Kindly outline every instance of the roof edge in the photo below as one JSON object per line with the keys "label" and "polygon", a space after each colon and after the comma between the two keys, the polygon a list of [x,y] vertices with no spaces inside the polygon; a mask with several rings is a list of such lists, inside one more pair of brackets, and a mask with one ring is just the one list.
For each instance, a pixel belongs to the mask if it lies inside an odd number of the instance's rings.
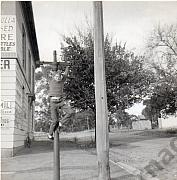
{"label": "roof edge", "polygon": [[38,46],[37,40],[35,27],[34,18],[33,12],[32,5],[31,1],[19,1],[20,5],[21,5],[25,20],[27,26],[27,30],[30,37],[29,40],[31,45],[32,51],[33,54],[36,67],[39,67],[40,61]]}

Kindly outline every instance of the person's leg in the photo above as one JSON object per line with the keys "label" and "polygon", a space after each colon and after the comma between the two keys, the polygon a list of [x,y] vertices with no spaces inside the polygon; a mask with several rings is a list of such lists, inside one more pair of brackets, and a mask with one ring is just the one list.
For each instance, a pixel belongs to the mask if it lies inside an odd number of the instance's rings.
{"label": "person's leg", "polygon": [[57,106],[56,110],[57,108],[58,119],[57,123],[54,129],[54,131],[57,130],[58,127],[60,130],[61,124],[60,120],[61,122],[62,112],[63,114],[62,110],[63,102],[59,102],[58,104],[57,102]]}
{"label": "person's leg", "polygon": [[54,132],[58,124],[58,117],[57,104],[55,102],[51,102],[50,104],[51,108],[51,114],[52,122],[50,126],[49,133],[49,135],[53,136],[53,132]]}

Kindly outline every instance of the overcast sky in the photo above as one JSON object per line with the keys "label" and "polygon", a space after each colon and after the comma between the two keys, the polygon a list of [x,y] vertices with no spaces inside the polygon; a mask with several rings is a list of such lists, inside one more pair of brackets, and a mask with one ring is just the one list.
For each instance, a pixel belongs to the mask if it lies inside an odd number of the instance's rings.
{"label": "overcast sky", "polygon": [[[158,23],[165,24],[177,22],[177,1],[167,2],[169,1],[163,2],[155,2],[151,1],[147,2],[133,1],[127,2],[115,1],[109,2],[108,1],[103,3],[104,23],[104,33],[108,32],[113,36],[114,40],[125,42],[127,42],[127,47],[131,49],[135,49],[136,52],[141,52],[145,43],[147,36],[155,25],[158,25]],[[55,48],[58,52],[60,48],[61,36],[63,34],[68,34],[72,33],[76,26],[84,27],[86,15],[91,22],[93,19],[93,2],[89,1],[33,1],[33,7],[36,30],[38,43],[39,47],[40,57],[42,61],[52,60],[52,53]]]}
{"label": "overcast sky", "polygon": [[[165,1],[160,2],[146,1],[142,2],[138,1],[111,1],[103,2],[104,26],[104,32],[112,35],[114,39],[118,41],[127,42],[127,48],[134,50],[137,54],[143,51],[146,40],[153,27],[159,24],[169,24],[177,22],[177,1]],[[33,1],[33,7],[35,23],[40,56],[41,61],[53,61],[53,50],[57,50],[59,54],[60,49],[61,35],[73,33],[75,26],[84,27],[85,25],[85,19],[86,15],[92,24],[93,18],[93,2],[89,1]],[[139,114],[140,109],[136,107],[136,110],[132,109],[133,112]]]}

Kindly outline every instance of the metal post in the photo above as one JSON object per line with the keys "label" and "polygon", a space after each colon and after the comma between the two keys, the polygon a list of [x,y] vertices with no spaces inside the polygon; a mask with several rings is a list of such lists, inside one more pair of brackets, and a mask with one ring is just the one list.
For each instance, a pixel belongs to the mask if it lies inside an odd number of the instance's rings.
{"label": "metal post", "polygon": [[[60,148],[59,144],[60,146],[59,141],[59,132],[56,128],[54,135],[54,176],[53,176],[54,178],[52,179],[56,180],[60,180]],[[54,51],[53,54],[53,61],[56,62],[57,62],[57,58],[56,51]]]}
{"label": "metal post", "polygon": [[108,118],[107,101],[106,90],[105,69],[104,48],[104,44],[103,23],[103,17],[102,2],[100,1],[95,1],[94,3],[93,1],[94,7],[94,62],[95,82],[95,86],[96,108],[96,146],[97,150],[98,170],[98,179],[101,180],[110,180],[110,176],[109,157],[109,144],[108,123]]}

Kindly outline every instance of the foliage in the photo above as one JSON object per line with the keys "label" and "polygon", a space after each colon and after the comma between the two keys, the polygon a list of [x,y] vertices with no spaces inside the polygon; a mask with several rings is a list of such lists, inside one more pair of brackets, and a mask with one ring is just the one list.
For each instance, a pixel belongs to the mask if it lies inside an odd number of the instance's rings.
{"label": "foliage", "polygon": [[62,128],[63,131],[70,131],[74,132],[75,131],[79,131],[93,129],[95,125],[94,123],[94,119],[95,117],[93,111],[89,110],[88,111],[84,111],[78,112],[72,115],[70,123],[69,120]]}
{"label": "foliage", "polygon": [[167,129],[165,132],[168,134],[177,134],[177,128],[169,128],[171,129]]}
{"label": "foliage", "polygon": [[169,26],[160,26],[156,27],[152,33],[148,43],[148,55],[150,67],[153,68],[154,71],[156,75],[156,81],[153,85],[153,91],[149,100],[144,103],[147,104],[147,105],[143,113],[151,119],[153,118],[156,113],[157,113],[157,118],[160,114],[160,112],[162,112],[166,114],[171,114],[175,113],[176,109],[177,87],[177,25],[171,25]]}
{"label": "foliage", "polygon": [[[108,98],[108,110],[113,113],[119,109],[125,109],[128,107],[132,106],[134,102],[141,100],[147,93],[148,87],[153,78],[153,74],[143,68],[143,62],[144,58],[140,56],[136,56],[133,52],[127,51],[125,45],[115,43],[117,44],[112,45],[111,40],[107,34],[104,41],[105,45],[105,51],[106,73],[107,96]],[[69,79],[65,87],[66,92],[68,99],[70,99],[73,106],[79,109],[86,110],[89,108],[95,112],[94,82],[94,47],[92,34],[90,30],[85,34],[79,33],[79,36],[64,37],[64,41],[62,51],[65,60],[71,63],[70,72],[70,76],[74,78]]]}
{"label": "foliage", "polygon": [[149,39],[148,44],[148,48],[151,52],[151,55],[158,56],[160,62],[165,61],[168,63],[173,63],[173,65],[176,64],[177,58],[176,60],[177,54],[177,24],[175,25],[166,25],[162,26],[160,25],[157,27],[155,27]]}
{"label": "foliage", "polygon": [[93,53],[93,43],[91,35],[89,33],[85,44],[83,48],[80,44],[80,43],[76,37],[71,38],[67,37],[65,37],[65,42],[67,45],[67,47],[63,47],[62,51],[64,56],[64,58],[67,62],[69,61],[71,65],[70,68],[70,76],[75,78],[68,79],[68,80],[65,87],[65,91],[68,99],[70,99],[73,106],[79,109],[86,110],[90,107],[93,111],[95,109],[95,105],[94,86],[94,74]]}
{"label": "foliage", "polygon": [[38,120],[40,121],[35,121],[35,131],[37,132],[41,132],[39,131],[44,132],[48,132],[49,130],[50,125],[48,121],[46,120],[47,121]]}
{"label": "foliage", "polygon": [[[36,83],[35,81],[36,86],[35,91],[36,96],[35,107],[35,131],[39,131],[48,132],[51,121],[50,112],[50,106],[48,97],[49,83],[49,75],[51,67],[50,66],[47,66],[43,67],[35,73],[36,79],[35,77]],[[72,115],[71,119],[63,125],[61,130],[64,131],[76,131],[90,129],[94,127],[94,115],[93,111],[89,110],[85,111],[82,111]]]}
{"label": "foliage", "polygon": [[48,132],[51,121],[49,106],[48,95],[49,83],[47,79],[47,75],[50,69],[50,67],[48,66],[46,66],[45,71],[38,70],[35,74],[35,98],[36,96],[35,105],[35,111],[34,115],[35,123],[35,131],[39,131],[41,130],[44,132]]}
{"label": "foliage", "polygon": [[[112,114],[120,110],[121,114],[125,116],[129,119],[127,114],[123,111],[127,108],[132,106],[135,102],[140,101],[149,93],[149,86],[154,78],[153,73],[149,71],[143,67],[144,61],[144,56],[136,56],[133,52],[126,50],[126,44],[117,43],[113,44],[109,35],[107,35],[104,42],[105,52],[105,62],[107,94],[108,110]],[[67,99],[72,103],[70,104],[81,112],[87,111],[89,108],[94,113],[94,117],[91,118],[89,122],[91,128],[95,123],[95,97],[94,74],[94,46],[92,32],[89,28],[88,31],[84,32],[79,31],[79,35],[71,36],[64,36],[64,40],[62,46],[62,53],[64,60],[70,63],[69,77],[65,84],[64,90],[66,94]],[[48,80],[48,74],[50,70],[50,66],[46,66],[42,70],[36,73],[36,98],[37,96],[36,106],[40,107],[38,111],[35,112],[36,119],[42,121],[41,114],[47,113],[45,117],[50,124],[48,95],[47,95],[49,87]],[[67,129],[68,128],[78,127],[77,123],[85,123],[84,118],[77,118],[77,114],[73,119],[73,125],[66,125]],[[127,118],[123,118],[124,122],[125,126],[129,120],[125,120]],[[82,119],[81,121],[78,119]]]}
{"label": "foliage", "polygon": [[117,124],[119,128],[121,124],[122,126],[131,128],[132,126],[132,121],[137,120],[137,117],[134,115],[130,115],[126,112],[123,110],[117,110],[115,114],[115,118],[117,119]]}

